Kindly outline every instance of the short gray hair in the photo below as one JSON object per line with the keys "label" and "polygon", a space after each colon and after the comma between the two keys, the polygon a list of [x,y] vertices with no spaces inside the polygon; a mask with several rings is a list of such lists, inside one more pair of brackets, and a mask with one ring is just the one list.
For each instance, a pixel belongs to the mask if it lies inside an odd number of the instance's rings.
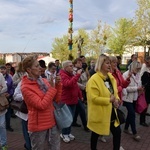
{"label": "short gray hair", "polygon": [[62,62],[62,67],[63,69],[67,67],[69,63],[73,63],[72,62],[71,60],[67,60]]}
{"label": "short gray hair", "polygon": [[115,56],[109,56],[110,61],[112,62],[113,61],[117,61],[117,57]]}

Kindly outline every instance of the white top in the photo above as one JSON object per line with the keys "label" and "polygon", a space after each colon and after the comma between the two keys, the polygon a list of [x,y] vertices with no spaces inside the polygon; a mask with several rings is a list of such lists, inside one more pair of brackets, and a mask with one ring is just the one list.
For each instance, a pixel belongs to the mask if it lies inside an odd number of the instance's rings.
{"label": "white top", "polygon": [[2,73],[0,73],[0,94],[7,92],[7,86],[5,80],[5,79]]}
{"label": "white top", "polygon": [[[135,101],[136,101],[138,96],[138,90],[137,90],[139,86],[139,79],[140,81],[139,76],[140,76],[138,72],[136,75],[131,74],[133,75],[130,77],[130,84],[126,87],[128,88],[124,88],[122,92],[123,94],[122,100],[126,102],[134,103],[132,102]],[[129,71],[127,71],[124,73],[123,74],[124,79],[127,79],[128,77]]]}
{"label": "white top", "polygon": [[[81,74],[77,84],[78,84],[78,85],[81,90],[85,90],[88,79],[86,72],[87,71],[83,71],[82,74]],[[73,73],[75,76],[78,69],[75,67],[73,69]]]}
{"label": "white top", "polygon": [[[13,97],[15,101],[23,101],[23,98],[21,90],[21,81],[20,81],[15,89],[15,91]],[[17,111],[16,113],[16,117],[17,116],[22,119],[26,121],[28,120],[28,114],[23,113],[19,111]]]}
{"label": "white top", "polygon": [[56,75],[56,70],[54,74],[52,73],[47,69],[46,71],[45,69],[45,75],[48,81],[51,81],[52,78],[54,83],[55,83]]}
{"label": "white top", "polygon": [[17,72],[13,75],[12,79],[13,81],[13,85],[17,86],[17,85],[21,80],[22,76],[26,75],[28,73],[22,72]]}

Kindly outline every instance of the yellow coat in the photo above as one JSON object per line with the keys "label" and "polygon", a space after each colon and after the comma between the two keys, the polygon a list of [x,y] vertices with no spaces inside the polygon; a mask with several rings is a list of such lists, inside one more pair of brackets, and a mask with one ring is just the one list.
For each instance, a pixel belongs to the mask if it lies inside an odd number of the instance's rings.
{"label": "yellow coat", "polygon": [[[100,72],[98,72],[94,74],[89,80],[86,87],[87,96],[88,110],[88,121],[87,125],[90,130],[98,134],[103,135],[109,135],[110,131],[110,124],[112,107],[112,103],[110,102],[110,98],[111,94],[108,88],[105,86],[104,81],[107,78]],[[112,73],[108,73],[108,75],[112,84],[114,91],[114,96],[118,99],[119,99],[118,94],[117,86],[115,78],[110,74]],[[119,125],[119,122],[117,118],[117,125]],[[115,122],[116,124],[116,121]]]}

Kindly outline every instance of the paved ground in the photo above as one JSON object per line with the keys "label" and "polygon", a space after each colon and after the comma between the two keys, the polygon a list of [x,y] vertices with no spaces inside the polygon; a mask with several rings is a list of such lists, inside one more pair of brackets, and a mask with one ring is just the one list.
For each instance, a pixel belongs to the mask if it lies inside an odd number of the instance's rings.
{"label": "paved ground", "polygon": [[[137,142],[133,140],[132,135],[128,135],[124,133],[122,133],[122,139],[121,143],[122,147],[126,150],[150,150],[150,127],[147,127],[139,126],[139,117],[137,114],[137,129],[138,133],[141,137],[142,138],[140,142]],[[61,142],[61,150],[90,150],[90,132],[85,132],[82,127],[73,127],[72,129],[72,133],[75,135],[76,139],[76,140],[71,142],[67,144],[63,142]],[[24,141],[21,129],[21,123],[20,119],[17,118],[15,119],[12,118],[12,127],[14,128],[14,132],[7,132],[8,134],[8,142],[9,150],[24,150],[23,145],[24,145]],[[102,143],[100,140],[98,143],[98,150],[112,150],[112,137],[111,135],[107,137],[106,136],[107,143]],[[147,122],[150,123],[150,117],[147,117]],[[80,119],[79,120],[80,122]]]}

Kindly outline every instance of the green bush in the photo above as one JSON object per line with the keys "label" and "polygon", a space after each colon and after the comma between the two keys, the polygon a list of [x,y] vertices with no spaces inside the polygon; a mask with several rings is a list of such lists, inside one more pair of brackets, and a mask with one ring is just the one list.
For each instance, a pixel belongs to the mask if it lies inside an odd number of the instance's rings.
{"label": "green bush", "polygon": [[121,72],[125,72],[126,70],[126,65],[120,65]]}
{"label": "green bush", "polygon": [[0,65],[4,65],[5,64],[5,60],[4,59],[0,59]]}

